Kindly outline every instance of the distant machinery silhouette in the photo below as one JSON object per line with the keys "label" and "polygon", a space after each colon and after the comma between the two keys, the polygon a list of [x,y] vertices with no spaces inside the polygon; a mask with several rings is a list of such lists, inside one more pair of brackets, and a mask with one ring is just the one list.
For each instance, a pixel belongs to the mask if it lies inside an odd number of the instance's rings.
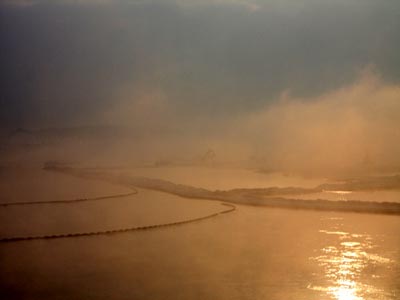
{"label": "distant machinery silhouette", "polygon": [[211,149],[208,149],[206,153],[200,158],[200,161],[204,163],[209,163],[214,162],[216,157],[216,153]]}

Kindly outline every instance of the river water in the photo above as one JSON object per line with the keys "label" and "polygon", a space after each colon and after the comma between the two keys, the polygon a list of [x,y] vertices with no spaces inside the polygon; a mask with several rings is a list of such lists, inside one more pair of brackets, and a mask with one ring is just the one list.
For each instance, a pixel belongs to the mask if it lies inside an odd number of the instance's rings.
{"label": "river water", "polygon": [[389,216],[303,211],[296,211],[239,206],[235,212],[200,222],[176,227],[108,236],[42,241],[32,241],[0,244],[0,286],[4,299],[328,299],[347,300],[400,299],[400,217]]}
{"label": "river water", "polygon": [[[392,300],[400,299],[400,217],[380,215],[276,209],[238,205],[236,211],[199,222],[178,226],[112,235],[50,240],[37,240],[12,243],[0,243],[0,292],[3,299],[226,299],[281,299]],[[48,208],[31,208],[32,213],[13,207],[12,213],[19,225],[13,226],[11,220],[7,221],[7,232],[3,229],[3,234],[65,230],[71,226],[75,231],[99,224],[105,228],[128,225],[130,221],[139,223],[167,221],[204,214],[221,209],[219,203],[214,201],[191,200],[154,192],[147,194],[143,191],[141,204],[135,207],[133,199],[113,200],[112,205],[105,203],[78,204],[71,208],[54,208],[59,212],[51,214]],[[50,222],[52,228],[36,228],[33,224],[39,220],[52,215],[58,222]],[[158,215],[147,220],[144,215],[151,215],[152,210]],[[93,222],[83,221],[75,216],[90,218]]]}

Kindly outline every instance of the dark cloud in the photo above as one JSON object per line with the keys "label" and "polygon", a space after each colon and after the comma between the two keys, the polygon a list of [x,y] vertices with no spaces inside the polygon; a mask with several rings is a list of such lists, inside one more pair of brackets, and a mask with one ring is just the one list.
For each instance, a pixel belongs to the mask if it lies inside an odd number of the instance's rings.
{"label": "dark cloud", "polygon": [[[396,82],[400,81],[400,1],[384,1],[250,1],[231,0],[210,1],[97,1],[93,0],[69,1],[9,1],[0,4],[0,81],[2,87],[0,119],[3,127],[30,126],[61,126],[67,124],[117,122],[123,120],[112,118],[121,114],[108,114],[123,105],[147,107],[143,115],[156,106],[158,110],[165,108],[172,117],[205,116],[210,119],[236,115],[263,107],[283,91],[290,90],[291,94],[306,97],[320,94],[350,83],[364,66],[373,64],[385,81]],[[142,105],[144,99],[149,99],[150,104]]]}

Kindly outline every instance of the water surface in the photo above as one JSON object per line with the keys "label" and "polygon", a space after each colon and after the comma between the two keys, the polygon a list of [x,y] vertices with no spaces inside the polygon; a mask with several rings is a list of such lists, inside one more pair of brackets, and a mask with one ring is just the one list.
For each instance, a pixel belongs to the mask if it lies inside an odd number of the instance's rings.
{"label": "water surface", "polygon": [[[395,300],[400,298],[400,216],[276,209],[238,205],[235,212],[187,225],[113,235],[47,240],[37,240],[12,243],[0,243],[0,289],[4,299],[173,299],[232,299],[377,300]],[[155,223],[172,222],[208,214],[221,209],[218,201],[187,199],[163,193],[139,189],[139,194],[126,198],[66,205],[45,205],[33,207],[2,207],[0,211],[1,228],[0,234],[4,236],[76,232],[90,230],[105,230],[128,226],[150,225]],[[75,179],[83,189],[87,180]],[[41,198],[31,191],[32,199]],[[226,186],[239,182],[239,177]],[[59,180],[63,175],[57,175]]]}
{"label": "water surface", "polygon": [[398,300],[400,283],[399,249],[400,241],[400,218],[389,216],[303,211],[296,211],[239,206],[236,212],[202,222],[164,229],[97,237],[11,243],[0,245],[1,289],[8,299],[261,299],[336,299],[341,300],[362,299],[366,300],[385,299]]}

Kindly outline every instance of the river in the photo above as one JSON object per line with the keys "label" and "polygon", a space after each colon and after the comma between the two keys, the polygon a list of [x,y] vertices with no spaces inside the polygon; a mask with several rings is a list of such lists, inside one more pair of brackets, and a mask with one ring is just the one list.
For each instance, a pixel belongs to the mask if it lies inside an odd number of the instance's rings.
{"label": "river", "polygon": [[[198,222],[179,226],[101,236],[26,241],[0,244],[0,288],[3,299],[183,299],[280,299],[393,300],[400,298],[400,216],[276,209],[238,205],[236,211]],[[69,208],[32,208],[19,211],[17,207],[1,209],[11,209],[17,225],[8,224],[7,230],[2,228],[3,234],[18,234],[48,230],[53,231],[82,230],[95,225],[105,228],[174,220],[208,213],[220,208],[219,202],[185,199],[163,193],[140,190],[138,196],[142,193],[140,204],[132,198],[100,203],[81,203]],[[35,226],[41,215],[51,228]]]}

